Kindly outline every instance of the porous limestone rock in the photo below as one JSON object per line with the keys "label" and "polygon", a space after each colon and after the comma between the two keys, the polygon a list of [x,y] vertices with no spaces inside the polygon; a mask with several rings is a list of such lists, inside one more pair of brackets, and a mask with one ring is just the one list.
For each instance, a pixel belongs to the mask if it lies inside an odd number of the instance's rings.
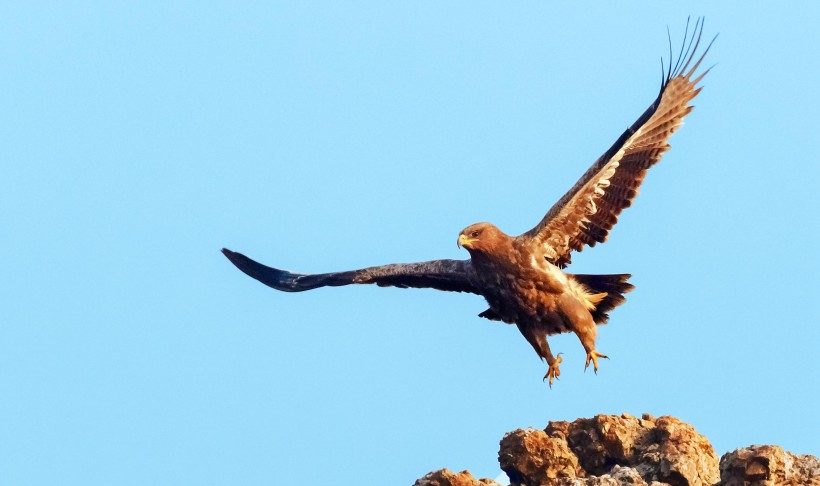
{"label": "porous limestone rock", "polygon": [[550,437],[545,431],[532,429],[519,429],[505,435],[500,444],[499,461],[501,468],[511,480],[511,484],[532,485],[546,484],[561,478],[575,478],[584,475],[577,458],[567,445],[566,439]]}
{"label": "porous limestone rock", "polygon": [[[656,418],[647,414],[639,418],[626,414],[577,419],[572,422],[558,421],[549,423],[545,430],[520,429],[507,433],[500,442],[499,461],[501,468],[510,478],[511,486],[617,486],[621,485],[668,486],[820,486],[820,461],[816,456],[792,454],[777,446],[752,446],[727,453],[719,460],[708,440],[690,425],[670,416]],[[457,474],[445,469],[429,474],[416,482],[416,486],[455,486],[494,485],[499,483],[488,479],[476,480],[466,471]]]}
{"label": "porous limestone rock", "polygon": [[820,461],[817,457],[809,455],[797,455],[784,451],[780,446],[764,445],[757,445],[736,450],[723,456],[720,461],[721,486],[729,486],[820,485]]}
{"label": "porous limestone rock", "polygon": [[429,473],[414,483],[414,486],[500,486],[496,481],[489,479],[477,479],[468,471],[463,471],[456,474],[449,469],[445,468]]}
{"label": "porous limestone rock", "polygon": [[588,419],[579,419],[572,422],[550,422],[545,431],[530,430],[513,432],[502,439],[499,460],[501,467],[510,478],[512,485],[532,486],[553,485],[571,485],[648,484],[657,483],[675,486],[697,486],[716,483],[719,479],[718,458],[708,441],[691,426],[673,417],[654,418],[646,415],[640,419],[627,414],[619,415],[601,415]]}

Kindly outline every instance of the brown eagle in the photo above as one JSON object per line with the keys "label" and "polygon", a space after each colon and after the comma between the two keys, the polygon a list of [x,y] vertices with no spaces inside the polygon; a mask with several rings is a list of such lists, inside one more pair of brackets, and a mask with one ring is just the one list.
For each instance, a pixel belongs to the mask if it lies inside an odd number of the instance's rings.
{"label": "brown eagle", "polygon": [[690,38],[687,28],[677,63],[664,70],[660,92],[652,104],[583,175],[534,228],[518,236],[509,236],[490,223],[479,223],[466,227],[458,236],[458,246],[468,249],[470,260],[442,260],[405,264],[393,264],[341,272],[318,274],[297,274],[263,265],[239,253],[223,249],[225,256],[244,273],[277,290],[295,292],[327,286],[366,284],[404,288],[431,288],[445,291],[468,292],[483,296],[490,306],[479,317],[514,324],[549,367],[544,379],[551,385],[560,372],[561,357],[552,355],[546,336],[572,331],[577,335],[586,352],[586,368],[591,362],[597,373],[599,358],[607,358],[596,350],[597,325],[606,323],[611,310],[625,301],[624,294],[632,290],[629,274],[599,275],[568,274],[561,270],[571,263],[571,252],[606,241],[622,210],[631,204],[647,172],[670,147],[667,142],[693,108],[689,103],[701,90],[697,85],[709,69],[692,78],[712,44],[695,60],[703,28],[703,21],[698,19]]}

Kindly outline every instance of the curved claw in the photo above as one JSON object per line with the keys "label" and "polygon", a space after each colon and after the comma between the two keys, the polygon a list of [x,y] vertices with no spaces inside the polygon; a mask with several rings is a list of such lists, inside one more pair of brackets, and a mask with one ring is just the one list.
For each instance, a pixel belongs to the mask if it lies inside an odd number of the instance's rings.
{"label": "curved claw", "polygon": [[589,366],[590,362],[592,362],[595,374],[597,374],[598,368],[598,358],[609,359],[608,356],[601,354],[594,350],[587,352],[585,367],[585,371]]}
{"label": "curved claw", "polygon": [[555,378],[556,380],[560,376],[560,372],[559,365],[562,361],[561,354],[563,353],[558,353],[557,357],[549,367],[547,372],[544,377],[542,381],[546,381],[549,377],[549,387],[551,388]]}

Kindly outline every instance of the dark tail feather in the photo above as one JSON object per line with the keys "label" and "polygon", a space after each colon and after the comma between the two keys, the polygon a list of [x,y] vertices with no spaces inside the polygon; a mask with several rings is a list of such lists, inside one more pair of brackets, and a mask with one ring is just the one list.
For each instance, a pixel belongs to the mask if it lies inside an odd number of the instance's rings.
{"label": "dark tail feather", "polygon": [[596,324],[604,324],[609,320],[608,312],[626,301],[624,295],[634,289],[633,285],[626,282],[632,274],[595,275],[573,274],[573,278],[594,293],[599,293],[606,292],[607,296],[602,301],[598,303],[594,311],[592,311],[592,316]]}

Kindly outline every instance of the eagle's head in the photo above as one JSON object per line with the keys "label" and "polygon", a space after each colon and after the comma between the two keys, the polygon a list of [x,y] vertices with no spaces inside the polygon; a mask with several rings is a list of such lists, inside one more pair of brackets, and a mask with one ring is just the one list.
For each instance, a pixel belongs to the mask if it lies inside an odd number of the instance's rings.
{"label": "eagle's head", "polygon": [[509,240],[509,237],[491,223],[482,222],[471,225],[461,231],[458,238],[457,245],[465,248],[472,254],[473,252],[484,253],[492,253]]}

